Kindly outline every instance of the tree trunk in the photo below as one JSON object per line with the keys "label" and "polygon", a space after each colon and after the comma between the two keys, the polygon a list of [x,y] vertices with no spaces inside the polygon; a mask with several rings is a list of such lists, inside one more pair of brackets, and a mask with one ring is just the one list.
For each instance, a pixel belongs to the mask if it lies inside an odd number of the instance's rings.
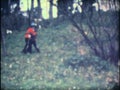
{"label": "tree trunk", "polygon": [[[37,19],[37,26],[39,29],[39,25],[42,19],[42,11],[41,4],[40,0],[37,0],[38,5],[37,12],[38,12]],[[38,20],[41,19],[40,21]]]}
{"label": "tree trunk", "polygon": [[31,9],[30,18],[30,22],[34,21],[33,20],[33,13],[34,15],[33,11],[34,5],[34,0],[31,0]]}
{"label": "tree trunk", "polygon": [[49,12],[49,17],[52,21],[53,17],[52,12],[53,12],[52,8],[52,4],[51,3],[53,3],[53,0],[50,0],[50,5]]}
{"label": "tree trunk", "polygon": [[37,0],[38,6],[38,18],[42,19],[42,12],[40,0]]}
{"label": "tree trunk", "polygon": [[27,7],[28,19],[28,23],[30,26],[30,15],[29,4],[29,0],[27,0]]}
{"label": "tree trunk", "polygon": [[1,33],[2,35],[1,36],[2,42],[3,54],[5,57],[7,54],[6,46],[5,39],[5,35],[3,31],[1,29]]}

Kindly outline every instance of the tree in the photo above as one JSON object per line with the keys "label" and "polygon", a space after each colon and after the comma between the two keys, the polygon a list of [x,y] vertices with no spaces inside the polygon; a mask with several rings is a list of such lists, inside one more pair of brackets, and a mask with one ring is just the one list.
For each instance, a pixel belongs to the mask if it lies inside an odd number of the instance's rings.
{"label": "tree", "polygon": [[[7,54],[6,41],[5,42],[6,37],[6,33],[7,29],[9,29],[13,31],[14,30],[18,30],[20,28],[22,24],[18,24],[21,22],[20,16],[21,17],[20,13],[18,12],[20,11],[19,4],[19,0],[2,0],[1,3],[1,41],[2,45],[3,55],[5,55],[6,57]],[[16,4],[16,7],[12,9],[10,7],[14,4]]]}
{"label": "tree", "polygon": [[42,20],[42,11],[41,7],[40,0],[37,0],[38,6],[38,11],[37,9],[38,13],[38,18],[41,18]]}
{"label": "tree", "polygon": [[[58,12],[58,17],[61,15],[65,16],[66,15],[71,15],[72,11],[71,13],[73,2],[73,0],[57,0],[57,2],[58,6],[57,4]],[[68,8],[69,6],[71,9],[70,11]]]}
{"label": "tree", "polygon": [[[3,48],[3,55],[6,56],[7,54],[6,44],[5,37],[5,29],[6,25],[4,24],[7,24],[2,22],[4,22],[4,18],[10,14],[9,1],[8,0],[4,1],[6,0],[2,0],[1,3],[1,22],[2,20],[1,25],[1,44]],[[2,50],[2,49],[1,48],[1,50]]]}
{"label": "tree", "polygon": [[1,16],[10,14],[10,13],[9,0],[1,0]]}
{"label": "tree", "polygon": [[27,8],[28,20],[28,24],[29,26],[31,21],[30,20],[30,14],[29,5],[29,1],[27,0]]}
{"label": "tree", "polygon": [[[83,12],[82,13],[84,17],[84,13],[88,14],[89,18],[93,17],[92,16],[93,10],[92,4],[95,3],[96,0],[81,0],[83,4],[82,4],[81,8],[82,7]],[[79,5],[79,2],[78,3]]]}
{"label": "tree", "polygon": [[34,8],[34,0],[31,0],[31,6],[30,15],[29,19],[30,17],[30,24],[32,22],[34,17],[33,18],[34,14],[34,10],[33,12]]}
{"label": "tree", "polygon": [[[3,54],[5,56],[7,55],[7,49],[6,49],[5,32],[4,32],[5,30],[2,28],[2,31],[1,31],[1,44],[3,48]],[[3,31],[4,30],[4,31]],[[2,50],[2,49],[1,49]]]}
{"label": "tree", "polygon": [[53,19],[53,15],[52,14],[53,10],[52,12],[52,6],[53,0],[49,0],[50,4],[49,13],[49,18],[52,19]]}
{"label": "tree", "polygon": [[[67,9],[69,4],[68,5],[69,1],[62,0],[58,0],[58,8],[59,16],[62,15],[63,15],[68,18],[71,22],[78,30],[83,37],[84,38],[84,42],[89,46],[92,51],[93,54],[97,56],[102,58],[104,60],[109,60],[116,63],[118,62],[118,43],[117,36],[118,36],[117,31],[118,23],[119,19],[114,17],[118,17],[118,12],[116,11],[112,11],[110,10],[106,12],[101,11],[99,6],[99,10],[98,12],[92,9],[92,5],[95,1],[96,0],[92,0],[92,2],[88,0],[82,0],[83,4],[81,7],[82,7],[82,16],[83,14],[85,18],[83,18],[82,19],[81,14],[71,14],[71,12]],[[89,35],[85,34],[86,28],[82,26],[85,25],[86,25],[87,29],[88,28],[87,32],[91,33]],[[115,20],[114,24],[111,22],[109,22],[113,20]],[[99,4],[99,2],[97,0],[98,6]],[[79,2],[78,0],[78,5],[80,5]],[[107,4],[109,4],[108,2]]]}
{"label": "tree", "polygon": [[39,25],[42,20],[42,10],[40,0],[37,0],[38,6],[37,10],[38,14],[37,17],[38,15],[37,20],[37,27],[39,27]]}

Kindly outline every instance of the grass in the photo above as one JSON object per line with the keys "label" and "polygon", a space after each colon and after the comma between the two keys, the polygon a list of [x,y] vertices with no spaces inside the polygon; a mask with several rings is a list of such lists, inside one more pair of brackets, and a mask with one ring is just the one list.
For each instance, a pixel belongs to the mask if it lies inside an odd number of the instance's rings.
{"label": "grass", "polygon": [[[6,44],[8,55],[9,56],[3,57],[2,56],[1,63],[1,87],[5,89],[6,90],[77,90],[111,90],[113,86],[114,86],[116,82],[118,85],[118,74],[119,72],[117,67],[107,61],[101,59],[95,56],[91,55],[92,54],[88,50],[84,51],[87,53],[81,53],[78,49],[77,40],[78,42],[81,38],[81,37],[77,31],[72,31],[72,27],[68,22],[64,22],[64,23],[58,26],[45,29],[42,29],[38,31],[37,42],[37,44],[41,51],[41,53],[36,53],[33,47],[33,54],[22,54],[21,51],[23,48],[25,43],[24,40],[24,35],[25,31],[16,31],[11,35],[7,35],[6,38]],[[88,47],[84,46],[80,48],[80,50],[84,48],[89,49]],[[75,64],[73,64],[77,62],[79,63]]]}

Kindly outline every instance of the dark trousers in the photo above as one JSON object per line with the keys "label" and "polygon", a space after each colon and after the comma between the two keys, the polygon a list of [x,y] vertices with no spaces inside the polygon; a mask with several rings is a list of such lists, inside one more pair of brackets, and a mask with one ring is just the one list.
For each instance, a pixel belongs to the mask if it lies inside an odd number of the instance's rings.
{"label": "dark trousers", "polygon": [[25,43],[26,43],[23,50],[21,51],[24,53],[28,53],[26,52],[32,53],[32,44],[34,46],[37,52],[39,52],[41,51],[37,48],[36,41],[35,39],[29,39],[25,38]]}
{"label": "dark trousers", "polygon": [[37,47],[36,40],[34,39],[30,39],[29,42],[28,52],[31,53],[32,53],[32,44],[38,53],[39,52],[40,52],[38,48]]}
{"label": "dark trousers", "polygon": [[23,53],[27,53],[27,49],[29,46],[29,40],[31,39],[25,38],[25,45],[23,50],[22,51]]}

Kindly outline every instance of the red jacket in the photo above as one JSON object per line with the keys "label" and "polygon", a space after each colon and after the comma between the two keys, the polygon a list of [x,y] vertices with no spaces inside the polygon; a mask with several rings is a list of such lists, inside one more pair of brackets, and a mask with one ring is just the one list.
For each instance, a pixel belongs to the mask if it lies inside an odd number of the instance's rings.
{"label": "red jacket", "polygon": [[31,38],[32,36],[36,36],[37,34],[34,29],[35,28],[29,27],[31,28],[28,28],[26,32],[24,37],[27,38]]}

